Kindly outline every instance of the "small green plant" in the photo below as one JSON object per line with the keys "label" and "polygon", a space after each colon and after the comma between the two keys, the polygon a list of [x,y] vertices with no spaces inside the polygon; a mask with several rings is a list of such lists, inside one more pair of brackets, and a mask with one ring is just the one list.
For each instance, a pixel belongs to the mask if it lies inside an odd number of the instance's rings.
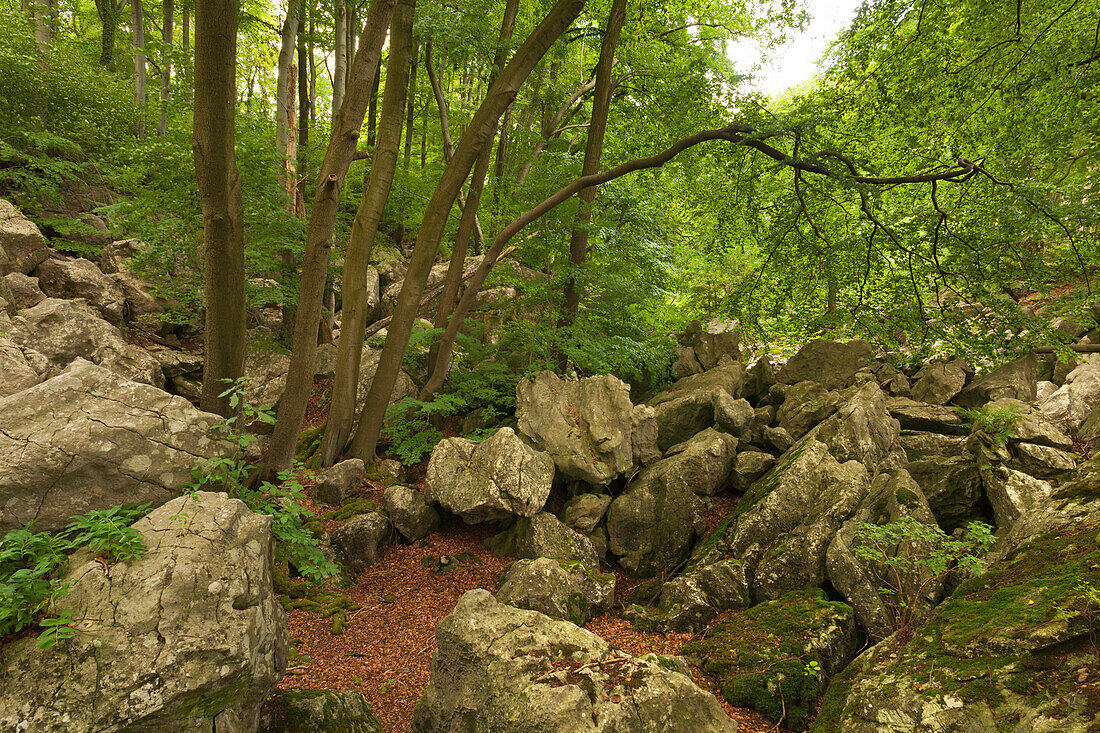
{"label": "small green plant", "polygon": [[1023,417],[1017,405],[997,406],[987,406],[977,409],[956,408],[957,412],[970,427],[971,432],[980,432],[989,436],[997,446],[1003,447],[1014,435]]}
{"label": "small green plant", "polygon": [[141,534],[131,526],[136,521],[148,512],[150,504],[136,505],[123,505],[90,511],[83,515],[72,517],[73,521],[66,527],[65,534],[72,538],[72,546],[76,547],[87,544],[95,554],[110,563],[140,557],[144,554],[146,549]]}
{"label": "small green plant", "polygon": [[854,553],[860,558],[868,562],[875,571],[883,587],[886,605],[891,615],[900,640],[904,641],[911,637],[918,619],[920,601],[931,588],[955,568],[974,574],[983,573],[986,562],[980,557],[992,545],[994,538],[991,526],[982,522],[970,522],[962,536],[957,538],[946,534],[935,523],[927,524],[907,515],[894,522],[883,524],[861,523],[855,534]]}
{"label": "small green plant", "polygon": [[43,629],[36,641],[36,646],[41,649],[50,649],[59,641],[71,638],[75,635],[71,610],[66,609],[57,618],[44,618],[38,624]]}

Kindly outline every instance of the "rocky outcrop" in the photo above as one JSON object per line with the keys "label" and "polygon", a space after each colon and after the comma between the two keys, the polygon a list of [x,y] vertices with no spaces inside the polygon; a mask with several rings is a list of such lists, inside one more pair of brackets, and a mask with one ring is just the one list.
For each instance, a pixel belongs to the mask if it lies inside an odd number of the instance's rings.
{"label": "rocky outcrop", "polygon": [[554,475],[554,463],[549,455],[527,446],[511,428],[503,428],[481,443],[462,438],[443,439],[434,449],[428,467],[425,481],[428,498],[470,523],[507,518],[516,515],[530,517],[540,512],[549,495]]}
{"label": "rocky outcrop", "polygon": [[384,733],[384,729],[361,692],[354,690],[334,690],[299,688],[279,689],[265,702],[260,717],[257,733],[363,733]]}
{"label": "rocky outcrop", "polygon": [[311,496],[316,500],[324,504],[339,506],[362,484],[365,474],[365,464],[361,459],[352,458],[331,466],[323,471],[317,478],[310,491]]}
{"label": "rocky outcrop", "polygon": [[383,495],[383,502],[388,517],[396,530],[409,542],[415,542],[427,536],[439,526],[440,518],[436,510],[429,506],[420,492],[407,486],[395,485],[387,488]]}
{"label": "rocky outcrop", "polygon": [[40,264],[35,271],[40,287],[45,294],[53,298],[70,299],[82,298],[103,315],[104,319],[116,326],[121,324],[124,316],[124,304],[125,296],[120,286],[109,277],[103,274],[95,264],[86,259],[55,256],[47,259]]}
{"label": "rocky outcrop", "polygon": [[840,399],[839,392],[831,391],[814,381],[804,381],[791,385],[775,385],[771,391],[772,398],[781,401],[776,414],[777,425],[786,430],[793,440],[800,438],[813,427],[836,411]]}
{"label": "rocky outcrop", "polygon": [[104,320],[82,300],[63,300],[51,298],[21,312],[13,319],[11,339],[24,348],[31,348],[45,356],[50,362],[52,376],[80,357],[108,369],[125,378],[159,387],[163,386],[165,381],[161,366],[148,352],[127,342],[119,329]]}
{"label": "rocky outcrop", "polygon": [[672,447],[666,452],[667,458],[654,466],[654,471],[660,471],[665,482],[680,482],[700,496],[711,496],[723,489],[727,488],[738,445],[738,439],[709,427],[684,443]]}
{"label": "rocky outcrop", "polygon": [[802,346],[796,354],[790,358],[777,375],[777,382],[784,384],[794,384],[805,381],[814,381],[829,390],[843,389],[854,383],[856,373],[870,364],[873,357],[873,351],[871,345],[865,341],[855,340],[844,342],[837,342],[825,340],[812,340]]}
{"label": "rocky outcrop", "polygon": [[609,495],[603,494],[586,494],[577,495],[566,502],[561,518],[564,524],[581,533],[591,532],[602,520],[613,498]]}
{"label": "rocky outcrop", "polygon": [[0,275],[6,275],[13,272],[25,274],[29,274],[48,257],[50,251],[46,240],[36,225],[27,219],[7,200],[0,199]]}
{"label": "rocky outcrop", "polygon": [[577,561],[591,568],[599,567],[596,549],[590,539],[565,525],[552,514],[543,511],[531,517],[520,517],[513,526],[501,533],[485,540],[484,544],[499,556],[532,559],[542,557]]}
{"label": "rocky outcrop", "polygon": [[1025,513],[1044,503],[1052,492],[1052,488],[1048,482],[1033,477],[1025,473],[1004,467],[995,467],[982,472],[986,495],[989,500],[993,510],[994,519],[998,528],[1007,528]]}
{"label": "rocky outcrop", "polygon": [[582,627],[589,620],[610,610],[614,597],[614,576],[610,573],[600,573],[595,569],[576,561],[545,558],[531,560],[521,559],[510,565],[505,573],[502,584],[495,596],[501,603],[538,612],[553,618],[566,620]]}
{"label": "rocky outcrop", "polygon": [[1032,354],[994,368],[977,378],[954,398],[954,403],[965,408],[978,408],[991,401],[1003,398],[1010,398],[1030,403],[1035,400],[1038,377],[1038,367],[1036,357]]}
{"label": "rocky outcrop", "polygon": [[106,568],[87,553],[75,556],[66,577],[73,585],[59,600],[58,614],[67,610],[77,622],[75,636],[46,651],[36,648],[34,638],[25,637],[5,645],[0,677],[0,689],[19,694],[0,694],[0,729],[64,733],[89,730],[189,732],[202,730],[255,731],[261,706],[285,670],[288,642],[284,613],[272,589],[273,548],[270,517],[251,513],[243,503],[220,494],[200,492],[193,498],[180,496],[133,525],[144,537],[147,552],[140,558],[118,562]]}
{"label": "rocky outcrop", "polygon": [[0,531],[34,522],[37,530],[56,530],[67,523],[71,515],[128,502],[161,504],[173,497],[191,480],[191,469],[204,463],[207,458],[230,456],[232,446],[216,439],[211,430],[221,417],[200,411],[181,398],[127,379],[81,359],[60,375],[17,394],[0,399]]}
{"label": "rocky outcrop", "polygon": [[44,377],[33,366],[22,349],[11,340],[0,336],[0,398],[8,396],[29,388],[41,382]]}
{"label": "rocky outcrop", "polygon": [[1100,404],[1100,369],[1090,364],[1082,364],[1068,374],[1063,385],[1052,394],[1038,404],[1038,409],[1061,429],[1071,433],[1077,433],[1095,405]]}
{"label": "rocky outcrop", "polygon": [[938,405],[945,405],[961,392],[966,383],[968,367],[962,359],[955,359],[950,361],[933,361],[921,367],[915,375],[911,395],[914,401]]}
{"label": "rocky outcrop", "polygon": [[[873,381],[847,389],[841,394],[837,411],[810,431],[812,438],[826,444],[834,458],[843,463],[851,460],[860,461],[871,474],[875,473],[895,448],[895,444],[900,434],[900,424],[888,413],[886,396]],[[896,459],[895,463],[904,462],[904,457]]]}
{"label": "rocky outcrop", "polygon": [[887,407],[892,417],[897,420],[903,430],[928,432],[949,435],[966,435],[970,430],[956,410],[947,407],[896,396],[888,398]]}
{"label": "rocky outcrop", "polygon": [[129,267],[129,262],[142,248],[142,244],[138,239],[115,240],[104,247],[97,261],[100,270],[106,274],[112,274],[127,271]]}
{"label": "rocky outcrop", "polygon": [[655,622],[661,628],[678,633],[697,633],[703,631],[712,620],[722,611],[746,608],[752,605],[751,591],[745,573],[745,563],[737,559],[726,559],[694,568],[665,583],[661,589],[658,608],[655,613],[642,612],[641,620]]}
{"label": "rocky outcrop", "polygon": [[735,733],[738,725],[726,716],[713,696],[697,687],[689,676],[675,669],[675,663],[653,656],[635,658],[613,649],[608,643],[568,622],[500,604],[485,590],[472,590],[463,595],[453,612],[440,623],[429,685],[414,711],[413,730],[419,733],[441,733],[460,730],[469,733],[522,733],[530,731],[554,731],[558,733],[613,733],[623,731],[645,731],[649,733]]}
{"label": "rocky outcrop", "polygon": [[6,286],[7,292],[5,296],[16,310],[33,307],[47,298],[38,285],[38,279],[18,272],[14,272],[4,276],[4,286],[0,286],[1,291]]}
{"label": "rocky outcrop", "polygon": [[273,408],[277,406],[285,387],[290,361],[289,355],[271,351],[253,350],[247,355],[244,368],[244,376],[248,379],[244,399],[255,407]]}
{"label": "rocky outcrop", "polygon": [[595,376],[575,381],[563,380],[551,371],[544,371],[520,381],[516,394],[516,411],[519,431],[530,439],[536,448],[549,454],[559,472],[566,477],[596,485],[605,485],[620,474],[630,471],[634,464],[632,405],[627,384],[610,375]]}
{"label": "rocky outcrop", "polygon": [[390,537],[391,527],[387,518],[375,512],[369,512],[353,517],[331,533],[331,545],[353,574],[357,574],[376,561],[380,546]]}
{"label": "rocky outcrop", "polygon": [[750,430],[754,416],[752,407],[747,400],[738,398],[744,382],[744,366],[726,357],[714,369],[679,380],[673,386],[650,399],[647,404],[654,409],[657,426],[657,449],[664,451],[672,446],[688,440],[701,431],[713,427],[741,438]]}
{"label": "rocky outcrop", "polygon": [[898,440],[909,459],[905,469],[917,483],[942,527],[952,529],[963,526],[970,520],[979,518],[979,505],[983,496],[982,480],[975,457],[971,454],[965,437],[940,435],[932,433],[903,431]]}

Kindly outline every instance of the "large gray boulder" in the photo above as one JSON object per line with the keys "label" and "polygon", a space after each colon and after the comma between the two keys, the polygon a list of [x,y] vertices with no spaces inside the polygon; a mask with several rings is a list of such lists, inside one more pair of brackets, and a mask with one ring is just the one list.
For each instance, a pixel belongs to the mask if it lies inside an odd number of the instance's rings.
{"label": "large gray boulder", "polygon": [[357,574],[376,561],[381,546],[391,537],[391,525],[387,518],[375,512],[369,512],[352,517],[331,533],[331,545],[353,574]]}
{"label": "large gray boulder", "polygon": [[127,271],[129,267],[129,261],[142,249],[143,243],[136,239],[115,240],[104,247],[96,263],[104,274],[112,274]]}
{"label": "large gray boulder", "polygon": [[1011,398],[1030,403],[1035,401],[1038,378],[1038,364],[1034,353],[992,369],[977,378],[954,398],[954,403],[965,408],[978,408],[991,401],[1003,398]]}
{"label": "large gray boulder", "polygon": [[919,486],[941,526],[948,529],[964,526],[969,520],[978,518],[983,492],[982,480],[975,457],[969,450],[966,437],[941,435],[933,433],[903,431],[898,441],[909,459],[905,468]]}
{"label": "large gray boulder", "polygon": [[127,342],[119,329],[104,320],[98,313],[81,300],[63,300],[51,298],[21,312],[13,319],[11,338],[22,347],[34,349],[49,359],[51,375],[59,372],[77,359],[82,358],[108,369],[125,378],[159,387],[164,386],[164,376],[158,361],[144,350]]}
{"label": "large gray boulder", "polygon": [[609,495],[584,493],[576,496],[566,502],[561,517],[563,523],[578,532],[587,534],[593,530],[602,520],[613,498]]}
{"label": "large gray boulder", "polygon": [[1073,445],[1072,439],[1061,430],[1042,412],[1013,398],[1002,398],[989,402],[986,407],[987,411],[999,411],[1011,412],[1014,416],[1009,443],[1026,442],[1066,450],[1072,449]]}
{"label": "large gray boulder", "polygon": [[966,435],[970,430],[960,415],[954,410],[945,406],[922,402],[898,396],[894,396],[887,399],[887,407],[892,417],[897,420],[903,430],[928,432],[949,435]]}
{"label": "large gray boulder", "polygon": [[0,336],[0,397],[6,397],[31,387],[41,382],[43,377],[28,360],[26,355],[22,349],[10,339]]}
{"label": "large gray boulder", "polygon": [[531,517],[520,517],[509,529],[485,540],[484,544],[499,556],[532,559],[542,557],[577,561],[591,568],[598,568],[599,558],[592,540],[568,527],[549,512],[541,512]]}
{"label": "large gray boulder", "polygon": [[260,708],[285,671],[288,643],[284,612],[272,589],[273,544],[270,517],[252,513],[241,501],[220,494],[203,492],[172,500],[135,524],[148,550],[142,557],[118,562],[106,568],[86,551],[74,557],[66,577],[73,587],[60,597],[55,613],[69,612],[77,622],[75,636],[46,651],[36,648],[35,639],[26,637],[5,645],[0,686],[0,730],[68,733],[72,731],[255,731]]}
{"label": "large gray boulder", "polygon": [[825,340],[810,340],[782,367],[777,376],[777,382],[784,384],[794,384],[808,380],[817,382],[829,390],[843,389],[854,383],[856,373],[870,364],[873,358],[873,350],[870,344],[861,340],[854,340],[846,342],[837,342]]}
{"label": "large gray boulder", "polygon": [[384,490],[383,503],[388,516],[395,529],[409,542],[414,542],[427,536],[440,525],[439,513],[427,503],[420,492],[407,486],[393,485]]}
{"label": "large gray boulder", "polygon": [[657,448],[662,451],[688,440],[696,434],[708,428],[713,427],[739,438],[745,438],[751,430],[754,415],[752,406],[746,399],[738,398],[744,382],[744,366],[726,357],[713,369],[678,381],[670,388],[655,395],[647,404],[654,409],[657,428]]}
{"label": "large gray boulder", "polygon": [[647,620],[655,620],[663,629],[677,633],[697,633],[706,629],[709,623],[723,611],[746,608],[752,605],[751,593],[743,561],[731,558],[695,567],[662,585],[657,613],[646,614]]}
{"label": "large gray boulder", "polygon": [[6,275],[13,272],[29,274],[43,261],[48,257],[50,251],[46,240],[36,225],[26,218],[8,200],[0,199],[0,275]]}
{"label": "large gray boulder", "polygon": [[486,590],[468,591],[436,630],[437,646],[429,685],[415,709],[412,728],[417,733],[519,733],[623,733],[633,731],[652,733],[736,733],[737,725],[722,710],[715,698],[695,685],[691,678],[675,669],[675,664],[653,655],[636,658],[612,648],[606,641],[570,623],[498,603]]}
{"label": "large gray boulder", "polygon": [[776,411],[778,426],[786,430],[793,440],[800,438],[816,425],[836,411],[840,398],[839,392],[828,390],[819,383],[812,381],[805,381],[790,385],[774,385],[771,390],[771,397],[783,400]]}
{"label": "large gray boulder", "polygon": [[1038,404],[1038,409],[1061,429],[1072,434],[1077,433],[1095,405],[1100,404],[1100,368],[1087,363],[1079,366],[1067,375],[1065,383],[1052,394]]}
{"label": "large gray boulder", "polygon": [[566,477],[595,485],[605,485],[622,473],[630,471],[634,464],[633,429],[632,416],[634,409],[627,384],[610,375],[600,375],[574,381],[564,380],[551,371],[543,371],[522,380],[517,386],[516,411],[519,432],[531,439],[534,446],[550,455],[558,471]]}
{"label": "large gray boulder", "polygon": [[915,401],[939,405],[945,405],[961,392],[966,383],[968,367],[962,359],[955,359],[950,361],[936,361],[923,365],[914,378],[911,395]]}
{"label": "large gray boulder", "polygon": [[1007,528],[1024,514],[1045,503],[1052,492],[1052,486],[1047,482],[1011,468],[996,466],[982,472],[986,495],[992,507],[995,521],[999,529]]}
{"label": "large gray boulder", "polygon": [[102,314],[105,319],[114,325],[120,325],[123,321],[125,296],[120,286],[108,276],[103,274],[94,263],[86,259],[55,256],[44,260],[35,270],[40,287],[45,294],[53,298],[71,299],[82,298]]}
{"label": "large gray boulder", "polygon": [[289,356],[278,352],[254,349],[247,355],[244,368],[244,376],[248,379],[244,399],[255,407],[273,408],[277,406],[285,388],[290,361]]}
{"label": "large gray boulder", "polygon": [[434,449],[428,467],[425,482],[428,499],[441,505],[468,523],[475,523],[517,516],[531,517],[541,511],[549,495],[555,471],[553,461],[548,454],[534,449],[524,443],[511,428],[504,427],[479,444],[464,438],[443,439]]}
{"label": "large gray boulder", "polygon": [[[846,389],[841,395],[837,411],[810,432],[814,439],[825,443],[834,457],[842,463],[851,460],[860,461],[872,474],[891,456],[901,429],[898,421],[892,417],[887,408],[887,400],[885,395],[874,381]],[[895,463],[904,462],[903,457]]]}
{"label": "large gray boulder", "polygon": [[207,458],[231,456],[232,446],[216,437],[211,428],[222,420],[219,416],[199,411],[184,399],[127,379],[81,359],[58,376],[0,401],[0,531],[34,522],[37,530],[55,530],[67,524],[71,515],[128,502],[161,504],[177,495],[191,479],[191,469],[202,465]]}
{"label": "large gray boulder", "polygon": [[738,439],[710,427],[683,443],[672,447],[665,453],[668,457],[659,463],[665,482],[676,481],[682,483],[700,496],[711,496],[729,486],[731,471],[735,461]]}
{"label": "large gray boulder", "polygon": [[365,465],[361,458],[351,458],[331,466],[323,471],[317,478],[310,491],[311,496],[317,501],[324,504],[339,506],[361,486],[365,475]]}
{"label": "large gray boulder", "polygon": [[610,610],[614,599],[615,579],[612,573],[600,573],[595,569],[577,561],[541,557],[533,560],[521,559],[510,565],[505,573],[502,584],[495,594],[497,600],[508,605],[535,611],[582,626],[589,620]]}
{"label": "large gray boulder", "polygon": [[674,456],[644,469],[637,475],[626,490],[611,503],[607,516],[610,551],[619,558],[620,565],[632,575],[648,577],[673,571],[689,554],[700,527],[700,502],[695,493],[694,472],[689,462]]}
{"label": "large gray boulder", "polygon": [[39,289],[38,279],[19,272],[13,272],[4,276],[4,285],[0,285],[0,290],[7,290],[5,297],[9,299],[16,310],[31,307],[45,300],[47,296]]}
{"label": "large gray boulder", "polygon": [[736,361],[740,361],[739,335],[735,323],[725,322],[721,319],[713,319],[704,326],[698,321],[692,321],[678,340],[684,349],[690,349],[695,360],[703,371],[713,369],[725,355]]}

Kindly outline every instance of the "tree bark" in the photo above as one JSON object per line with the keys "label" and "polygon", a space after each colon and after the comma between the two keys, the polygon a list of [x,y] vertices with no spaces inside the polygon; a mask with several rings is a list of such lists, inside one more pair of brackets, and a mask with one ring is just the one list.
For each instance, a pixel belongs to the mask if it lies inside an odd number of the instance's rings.
{"label": "tree bark", "polygon": [[[625,16],[626,0],[613,0],[596,70],[592,114],[589,126],[581,177],[591,175],[599,171],[609,111],[611,94],[611,73],[614,62],[614,55]],[[578,194],[579,205],[570,241],[570,263],[574,270],[583,265],[587,258],[588,246],[588,230],[591,220],[591,207],[596,195],[596,188],[588,188]],[[572,274],[565,284],[563,312],[558,327],[568,327],[572,324],[578,312],[583,288]]]}
{"label": "tree bark", "polygon": [[162,39],[163,45],[161,57],[160,108],[157,135],[162,136],[166,135],[168,105],[170,89],[173,40],[174,5],[172,0],[163,0]]}
{"label": "tree bark", "polygon": [[147,70],[144,46],[144,32],[143,5],[141,0],[131,0],[132,12],[132,35],[135,52],[134,60],[135,70],[135,102],[138,108],[137,118],[135,122],[135,134],[140,140],[145,138],[145,106],[147,99]]}
{"label": "tree bark", "polygon": [[367,106],[371,83],[381,58],[381,51],[395,0],[372,0],[350,75],[347,94],[335,118],[313,198],[302,267],[290,365],[277,419],[264,461],[253,480],[260,481],[275,477],[279,471],[290,467],[312,386],[313,371],[322,303],[341,187],[355,152]]}
{"label": "tree bark", "polygon": [[402,117],[410,84],[410,59],[413,54],[412,30],[416,0],[398,0],[391,25],[389,61],[378,136],[368,180],[353,222],[344,265],[342,323],[330,411],[321,449],[321,465],[326,466],[333,464],[346,445],[352,429],[367,312],[367,273],[372,247],[393,182],[401,136]]}
{"label": "tree bark", "polygon": [[375,145],[377,120],[377,102],[380,83],[380,68],[378,73],[374,78],[368,110],[367,123],[367,148],[372,150]]}
{"label": "tree bark", "polygon": [[204,220],[205,354],[201,409],[227,416],[233,414],[228,397],[218,397],[227,387],[225,380],[236,380],[242,375],[246,348],[246,319],[242,197],[240,179],[234,155],[234,123],[236,99],[236,40],[239,0],[197,0],[195,8],[195,103],[193,144],[196,174]]}
{"label": "tree bark", "polygon": [[332,118],[335,120],[343,101],[346,85],[347,63],[347,33],[346,29],[347,15],[347,10],[344,0],[335,0],[335,19],[334,28],[335,50],[332,97]]}
{"label": "tree bark", "polygon": [[[299,41],[297,45],[298,69],[298,109],[297,180],[295,195],[295,215],[303,219],[305,215],[304,203],[305,180],[307,168],[310,119],[310,100],[308,84],[308,70],[312,62],[311,46]],[[301,8],[302,14],[299,25],[300,30],[304,28],[306,8],[303,2]]]}
{"label": "tree bark", "polygon": [[43,58],[42,65],[46,64],[44,58],[49,54],[51,38],[51,25],[50,6],[48,0],[30,0],[31,20],[32,27],[38,49]]}
{"label": "tree bark", "polygon": [[126,5],[126,0],[96,0],[97,13],[100,19],[102,27],[100,64],[112,70],[115,68],[115,41],[118,19]]}
{"label": "tree bark", "polygon": [[[298,31],[300,13],[295,0],[289,0],[286,16],[281,31],[280,47],[277,61],[275,150],[278,163],[278,177],[280,184],[288,193],[292,191],[287,178],[291,163],[287,156],[289,152],[288,139],[293,134],[290,120],[294,115],[294,87],[290,79],[290,69],[294,62],[295,50],[295,43]],[[290,199],[293,203],[293,193]]]}
{"label": "tree bark", "polygon": [[489,91],[473,116],[427,205],[404,281],[387,334],[386,342],[352,445],[352,454],[365,459],[373,459],[385,411],[404,356],[415,320],[418,304],[438,251],[448,215],[464,182],[482,149],[491,143],[496,124],[506,108],[514,99],[521,85],[554,41],[567,29],[583,8],[584,0],[558,0],[544,20],[535,28]]}

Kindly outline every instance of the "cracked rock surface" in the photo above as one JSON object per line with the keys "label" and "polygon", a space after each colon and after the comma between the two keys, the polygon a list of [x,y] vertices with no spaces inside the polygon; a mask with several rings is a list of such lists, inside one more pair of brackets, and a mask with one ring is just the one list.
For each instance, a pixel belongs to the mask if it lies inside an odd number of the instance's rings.
{"label": "cracked rock surface", "polygon": [[212,457],[231,455],[231,446],[212,435],[210,428],[221,419],[217,415],[201,412],[182,398],[120,376],[80,358],[60,375],[9,397],[0,399],[0,531],[22,526],[34,520],[37,531],[60,529],[72,515],[128,502],[161,504],[178,495],[191,476],[191,468]]}
{"label": "cracked rock surface", "polygon": [[143,534],[148,552],[139,559],[119,562],[106,569],[86,551],[73,557],[66,579],[74,582],[70,591],[61,597],[59,610],[70,610],[77,621],[75,636],[47,650],[37,650],[34,638],[24,638],[6,645],[0,670],[0,729],[45,733],[79,731],[255,731],[261,706],[285,670],[288,641],[284,613],[272,590],[273,549],[270,517],[252,513],[241,501],[216,493],[198,492],[194,499],[180,496],[133,525]]}

